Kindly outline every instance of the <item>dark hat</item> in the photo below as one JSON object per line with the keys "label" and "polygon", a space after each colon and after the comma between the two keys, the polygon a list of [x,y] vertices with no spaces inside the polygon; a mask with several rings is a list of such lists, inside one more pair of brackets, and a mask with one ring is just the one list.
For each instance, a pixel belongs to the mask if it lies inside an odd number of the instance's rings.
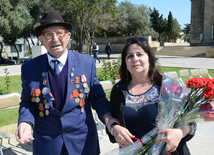
{"label": "dark hat", "polygon": [[51,26],[56,26],[56,25],[60,26],[64,26],[67,30],[71,31],[72,29],[72,25],[73,24],[69,23],[64,22],[64,21],[60,14],[56,11],[52,11],[45,13],[42,18],[40,23],[42,24],[38,26],[34,29],[34,32],[37,37],[40,36],[41,33],[43,29],[44,29]]}

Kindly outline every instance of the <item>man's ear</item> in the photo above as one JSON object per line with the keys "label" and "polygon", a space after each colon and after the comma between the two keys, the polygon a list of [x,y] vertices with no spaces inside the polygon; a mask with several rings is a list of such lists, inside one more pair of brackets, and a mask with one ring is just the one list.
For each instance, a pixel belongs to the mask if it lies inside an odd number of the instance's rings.
{"label": "man's ear", "polygon": [[41,43],[42,45],[43,43],[43,39],[40,35],[38,38]]}

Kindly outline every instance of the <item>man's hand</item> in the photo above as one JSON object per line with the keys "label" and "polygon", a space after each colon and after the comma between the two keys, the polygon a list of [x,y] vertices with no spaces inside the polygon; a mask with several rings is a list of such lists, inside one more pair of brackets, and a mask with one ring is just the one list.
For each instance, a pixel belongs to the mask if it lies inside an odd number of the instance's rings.
{"label": "man's hand", "polygon": [[35,139],[31,136],[32,132],[31,134],[32,131],[32,128],[30,124],[25,122],[21,122],[23,123],[20,123],[16,131],[16,140],[19,142],[23,144],[31,141]]}

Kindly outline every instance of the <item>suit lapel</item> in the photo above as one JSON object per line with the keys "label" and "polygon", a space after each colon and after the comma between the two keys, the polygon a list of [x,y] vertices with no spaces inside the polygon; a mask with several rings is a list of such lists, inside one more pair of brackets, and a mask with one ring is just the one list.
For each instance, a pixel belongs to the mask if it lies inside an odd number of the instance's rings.
{"label": "suit lapel", "polygon": [[[51,92],[49,80],[48,75],[48,65],[47,54],[46,54],[42,57],[41,62],[40,60],[38,67],[39,65],[39,75],[41,80],[40,81],[41,85],[40,86],[40,90],[42,91],[46,88],[48,88],[49,92]],[[53,106],[53,101],[51,101],[47,103],[50,107],[52,111],[53,110],[54,113],[58,113],[60,112],[56,110]],[[43,100],[42,102],[44,102]],[[43,93],[42,94],[43,96]]]}
{"label": "suit lapel", "polygon": [[[74,80],[75,82],[75,78],[77,74],[76,75],[77,71],[77,68],[76,70],[77,63],[75,55],[73,52],[68,50],[68,70],[67,85],[67,91],[66,98],[64,106],[62,110],[62,112],[64,112],[72,107],[73,106],[69,104],[72,102],[68,102],[71,100],[70,97],[73,90],[76,89],[75,84],[71,84],[71,80]],[[75,106],[77,105],[72,105]]]}

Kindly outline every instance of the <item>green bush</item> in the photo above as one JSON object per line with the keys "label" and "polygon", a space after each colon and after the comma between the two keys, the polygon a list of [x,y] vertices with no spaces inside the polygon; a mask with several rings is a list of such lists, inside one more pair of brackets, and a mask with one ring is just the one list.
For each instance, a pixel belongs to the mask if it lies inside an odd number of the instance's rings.
{"label": "green bush", "polygon": [[119,70],[121,62],[121,60],[119,57],[117,60],[113,60],[112,64],[110,61],[103,60],[103,63],[101,71],[99,72],[97,76],[98,76],[98,79],[99,81],[110,80],[113,84],[116,79],[120,79]]}

